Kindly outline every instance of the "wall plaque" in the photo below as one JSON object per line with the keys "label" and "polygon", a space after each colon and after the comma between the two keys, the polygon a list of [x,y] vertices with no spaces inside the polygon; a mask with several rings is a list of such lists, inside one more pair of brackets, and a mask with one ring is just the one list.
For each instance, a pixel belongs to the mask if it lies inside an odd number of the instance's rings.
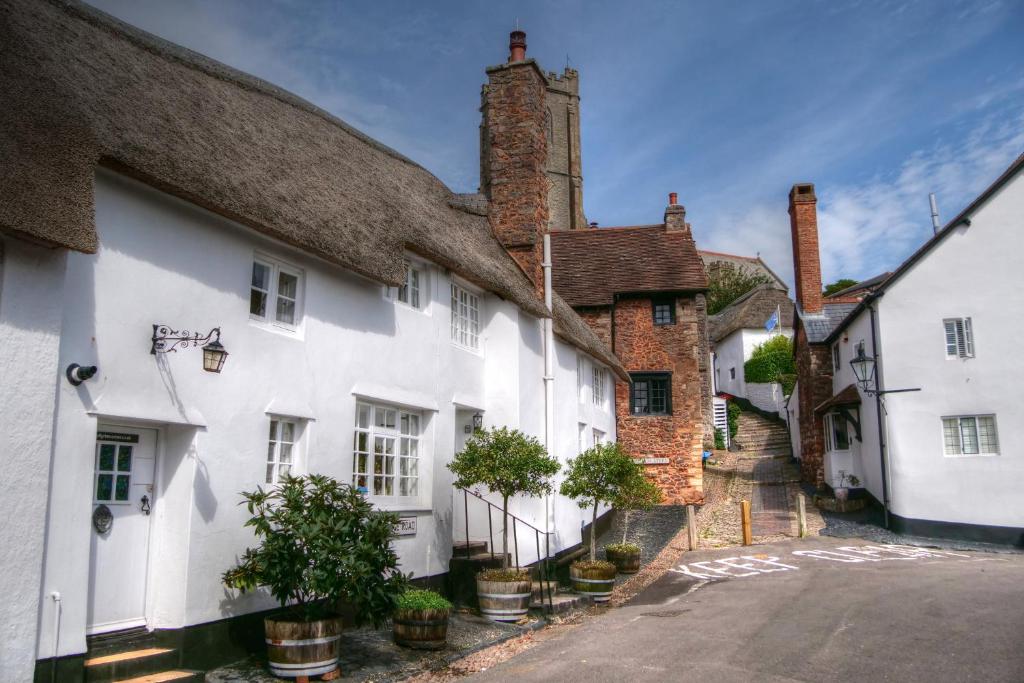
{"label": "wall plaque", "polygon": [[415,536],[417,532],[417,516],[409,516],[407,517],[400,517],[394,528],[396,536]]}
{"label": "wall plaque", "polygon": [[139,435],[137,434],[110,432],[100,431],[97,434],[97,441],[103,441],[125,443],[139,443]]}
{"label": "wall plaque", "polygon": [[670,459],[666,457],[646,457],[642,458],[634,459],[637,464],[647,465],[666,464],[670,464]]}

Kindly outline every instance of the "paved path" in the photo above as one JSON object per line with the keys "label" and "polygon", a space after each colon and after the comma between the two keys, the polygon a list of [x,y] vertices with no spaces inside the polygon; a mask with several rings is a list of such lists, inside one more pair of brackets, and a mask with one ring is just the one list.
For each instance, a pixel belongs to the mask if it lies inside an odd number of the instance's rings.
{"label": "paved path", "polygon": [[881,545],[849,539],[815,538],[747,548],[728,548],[684,554],[685,564],[675,568],[626,605],[557,635],[518,656],[473,677],[473,681],[705,681],[885,681],[941,683],[947,681],[1024,682],[1024,611],[1021,607],[1024,555],[962,552]]}
{"label": "paved path", "polygon": [[791,508],[786,484],[793,479],[794,475],[781,459],[771,456],[762,456],[757,459],[752,468],[751,518],[753,536],[772,536],[791,533],[794,512]]}

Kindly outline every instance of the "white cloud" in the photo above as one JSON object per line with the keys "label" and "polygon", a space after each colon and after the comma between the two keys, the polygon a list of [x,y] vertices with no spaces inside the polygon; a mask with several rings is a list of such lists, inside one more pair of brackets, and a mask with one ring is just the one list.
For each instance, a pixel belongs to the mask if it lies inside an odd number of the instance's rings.
{"label": "white cloud", "polygon": [[[834,187],[817,187],[820,253],[825,284],[843,277],[862,279],[893,269],[932,234],[928,198],[929,192],[936,192],[942,223],[951,219],[982,191],[1024,150],[1024,113],[1000,121],[991,116],[956,142],[939,142],[930,148],[914,151],[893,172],[880,174],[866,181]],[[759,253],[787,282],[792,280],[792,249],[786,196],[781,196],[775,201],[758,203],[743,211],[720,213],[712,218],[705,238],[698,230],[697,240],[702,248],[742,254]]]}

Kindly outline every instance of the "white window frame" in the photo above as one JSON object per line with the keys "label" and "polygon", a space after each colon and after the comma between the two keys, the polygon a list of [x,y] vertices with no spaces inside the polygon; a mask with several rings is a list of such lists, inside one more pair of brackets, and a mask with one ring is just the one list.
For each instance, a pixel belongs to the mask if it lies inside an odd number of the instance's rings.
{"label": "white window frame", "polygon": [[411,260],[406,260],[406,278],[404,284],[396,287],[385,287],[385,297],[389,300],[416,311],[427,312],[430,303],[429,274],[428,268],[422,262]]}
{"label": "white window frame", "polygon": [[[953,458],[972,457],[986,457],[999,455],[999,449],[998,426],[995,414],[979,414],[975,415],[963,415],[943,416],[940,421],[944,456]],[[990,442],[994,442],[995,450],[982,450],[982,438],[980,424],[981,419],[991,420],[991,434],[992,438]],[[974,439],[978,452],[965,452],[965,443],[964,434],[965,424],[969,421],[974,421]],[[955,433],[957,440],[955,452],[951,452],[947,440],[947,422],[956,420]]]}
{"label": "white window frame", "polygon": [[596,428],[592,428],[592,439],[594,446],[606,443],[607,437],[606,432]]}
{"label": "white window frame", "polygon": [[[303,427],[303,421],[292,417],[277,415],[269,415],[269,428],[267,432],[267,455],[265,464],[266,468],[264,480],[266,484],[277,485],[285,473],[299,473],[299,464],[300,444]],[[285,438],[286,425],[291,425],[291,441]]]}
{"label": "white window frame", "polygon": [[578,354],[576,367],[577,373],[577,384],[578,400],[580,404],[585,403],[586,399],[585,389],[586,385],[586,362],[585,358],[582,354]]}
{"label": "white window frame", "polygon": [[601,408],[605,408],[607,378],[607,374],[605,369],[595,364],[592,364],[592,400],[593,404]]}
{"label": "white window frame", "polygon": [[947,318],[943,320],[944,332],[944,339],[946,347],[946,359],[960,359],[975,358],[972,318],[968,317],[961,318]]}
{"label": "white window frame", "polygon": [[832,347],[833,367],[834,372],[839,372],[841,368],[841,354],[840,345],[837,341]]}
{"label": "white window frame", "polygon": [[582,453],[588,449],[587,441],[587,423],[578,423],[578,453]]}
{"label": "white window frame", "polygon": [[[842,453],[850,451],[852,442],[850,431],[850,427],[845,417],[838,413],[827,413],[823,419],[824,425],[825,451]],[[838,448],[835,436],[837,422],[842,424],[846,434],[847,448]]]}
{"label": "white window frame", "polygon": [[482,352],[481,336],[482,326],[482,295],[466,287],[453,279],[450,285],[451,325],[450,323],[451,340],[454,345],[467,350],[478,353]]}
{"label": "white window frame", "polygon": [[[249,316],[252,321],[293,332],[300,327],[303,317],[304,291],[304,272],[299,268],[258,252],[253,255],[253,266],[259,264],[270,269],[269,288],[265,290],[254,286],[252,282],[252,269],[250,269],[250,307]],[[294,304],[293,323],[277,319],[277,312],[279,299],[293,300]],[[280,279],[281,272],[296,278],[296,290],[294,299],[279,293]],[[252,311],[251,294],[253,290],[264,292],[266,296],[265,309],[264,315],[260,315]]]}
{"label": "white window frame", "polygon": [[[365,486],[367,496],[373,499],[383,499],[409,503],[423,500],[427,484],[424,451],[424,412],[390,404],[361,400],[356,403],[353,437],[352,487]],[[380,457],[380,472],[375,471]],[[382,450],[376,450],[379,440]],[[387,419],[392,414],[393,423]]]}

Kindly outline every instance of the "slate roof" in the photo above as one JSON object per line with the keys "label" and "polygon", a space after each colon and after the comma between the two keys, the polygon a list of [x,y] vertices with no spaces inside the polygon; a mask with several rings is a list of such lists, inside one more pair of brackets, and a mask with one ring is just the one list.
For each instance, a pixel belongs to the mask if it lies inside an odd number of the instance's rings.
{"label": "slate roof", "polygon": [[667,231],[664,224],[654,225],[558,231],[551,234],[553,268],[552,273],[554,288],[569,304],[575,307],[611,305],[616,294],[655,292],[697,292],[707,290],[707,280],[703,265],[691,235],[682,231]]}
{"label": "slate roof", "polygon": [[830,335],[846,318],[853,310],[857,308],[858,304],[853,302],[845,303],[830,303],[826,301],[820,314],[807,314],[797,309],[800,320],[807,334],[808,342],[813,343],[820,343],[825,341]]}
{"label": "slate roof", "polygon": [[[373,280],[392,285],[405,281],[404,252],[413,250],[540,318],[549,315],[529,279],[495,238],[476,198],[459,198],[427,170],[337,118],[285,90],[131,26],[76,0],[0,0],[0,198],[0,230],[42,243],[90,253],[97,249],[92,180],[98,165],[106,166]],[[555,297],[555,333],[624,373],[620,362],[578,317]]]}
{"label": "slate roof", "polygon": [[756,287],[739,298],[717,314],[709,317],[709,334],[711,341],[718,342],[738,330],[748,328],[763,329],[766,321],[778,308],[781,312],[781,327],[792,328],[794,319],[794,304],[789,298],[787,292],[773,283],[766,283]]}
{"label": "slate roof", "polygon": [[788,291],[788,287],[785,283],[759,256],[745,256],[712,251],[700,250],[699,254],[707,270],[712,269],[716,263],[726,263],[750,271],[760,273],[770,278],[779,286]]}

